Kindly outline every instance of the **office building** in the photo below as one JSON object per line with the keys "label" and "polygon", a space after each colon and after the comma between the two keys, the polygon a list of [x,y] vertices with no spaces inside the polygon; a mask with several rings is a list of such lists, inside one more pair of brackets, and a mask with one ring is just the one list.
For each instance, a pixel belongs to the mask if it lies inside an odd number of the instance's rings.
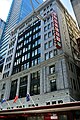
{"label": "office building", "polygon": [[[38,19],[36,15],[35,17],[32,12],[30,15],[29,15],[22,21],[14,27],[14,32],[13,29],[10,33],[12,32],[8,46],[7,52],[3,68],[2,74],[2,78],[0,81],[0,95],[1,100],[4,98],[9,100],[9,103],[11,107],[31,107],[35,105],[36,106],[42,106],[54,104],[59,104],[67,102],[76,101],[80,99],[80,92],[79,94],[80,88],[80,75],[77,75],[76,67],[78,66],[78,61],[77,63],[76,59],[78,56],[78,48],[76,40],[79,36],[79,31],[77,27],[75,22],[64,7],[59,0],[48,0],[50,1],[46,1],[42,4],[36,9],[36,13],[40,14],[40,16],[44,19]],[[29,93],[31,97],[30,101],[26,102],[26,94]],[[18,99],[14,104],[13,101],[16,95],[17,96],[18,96],[19,101]],[[6,109],[8,107],[5,102],[2,107]]]}
{"label": "office building", "polygon": [[80,0],[70,0],[75,14],[79,27],[80,29]]}
{"label": "office building", "polygon": [[1,18],[0,20],[0,40],[1,38],[2,34],[5,24],[5,20],[4,22]]}
{"label": "office building", "polygon": [[[10,33],[11,35],[10,31],[14,29],[12,28],[16,25],[24,18],[32,11],[32,6],[33,5],[35,9],[38,5],[39,7],[39,4],[35,1],[37,0],[32,0],[32,3],[34,4],[31,5],[30,0],[19,0],[15,1],[17,0],[12,0],[12,4],[7,18],[6,25],[4,29],[1,41],[0,48],[0,56],[4,57],[3,58],[3,60],[4,60],[6,53],[7,48],[9,39],[10,39]],[[41,2],[42,4],[42,0],[38,0],[40,4]]]}
{"label": "office building", "polygon": [[[5,23],[1,18],[0,21],[0,45],[1,43],[1,38],[5,24]],[[3,64],[1,63],[3,63],[2,56],[0,56],[0,73],[2,70],[3,65],[2,67]]]}

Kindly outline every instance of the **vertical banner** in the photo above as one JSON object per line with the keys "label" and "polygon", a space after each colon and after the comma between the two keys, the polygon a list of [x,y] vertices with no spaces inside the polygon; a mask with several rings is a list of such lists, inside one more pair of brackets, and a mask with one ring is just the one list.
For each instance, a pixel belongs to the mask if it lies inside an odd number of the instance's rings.
{"label": "vertical banner", "polygon": [[55,11],[53,11],[52,14],[53,23],[54,27],[54,42],[57,49],[61,49],[62,47],[60,34],[59,27],[58,19],[57,15]]}

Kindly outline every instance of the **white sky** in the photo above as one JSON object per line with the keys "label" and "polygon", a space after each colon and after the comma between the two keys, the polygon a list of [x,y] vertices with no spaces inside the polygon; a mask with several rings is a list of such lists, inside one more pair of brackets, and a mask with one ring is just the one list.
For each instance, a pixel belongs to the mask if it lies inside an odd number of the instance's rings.
{"label": "white sky", "polygon": [[12,0],[0,0],[0,18],[4,20],[5,22],[6,20],[6,18],[8,14],[9,8],[10,10],[10,5]]}
{"label": "white sky", "polygon": [[[0,0],[0,18],[4,20],[5,22],[9,11],[12,0]],[[75,20],[75,17],[70,3],[70,0],[61,0],[61,1],[68,10],[69,12],[73,17]],[[44,0],[44,1],[45,1],[46,0]]]}

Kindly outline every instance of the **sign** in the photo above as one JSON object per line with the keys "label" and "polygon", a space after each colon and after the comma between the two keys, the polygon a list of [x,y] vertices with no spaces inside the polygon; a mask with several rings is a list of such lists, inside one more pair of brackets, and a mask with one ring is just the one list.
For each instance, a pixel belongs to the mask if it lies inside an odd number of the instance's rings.
{"label": "sign", "polygon": [[53,11],[52,15],[53,19],[54,29],[54,42],[57,49],[61,49],[62,47],[60,34],[59,28],[58,19],[57,15],[55,11]]}

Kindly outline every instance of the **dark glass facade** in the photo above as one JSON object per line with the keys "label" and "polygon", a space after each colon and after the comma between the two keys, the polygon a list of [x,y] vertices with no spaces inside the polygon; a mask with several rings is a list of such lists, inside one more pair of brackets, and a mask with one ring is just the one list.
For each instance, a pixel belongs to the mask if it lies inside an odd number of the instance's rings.
{"label": "dark glass facade", "polygon": [[41,38],[40,33],[41,29],[40,27],[41,23],[40,19],[38,22],[37,20],[34,24],[27,28],[25,32],[19,33],[18,38],[16,52],[14,63],[13,69],[13,73],[11,74],[14,74],[26,69],[27,69],[40,63],[40,58],[41,54],[40,51],[41,53],[40,48],[40,44]]}

